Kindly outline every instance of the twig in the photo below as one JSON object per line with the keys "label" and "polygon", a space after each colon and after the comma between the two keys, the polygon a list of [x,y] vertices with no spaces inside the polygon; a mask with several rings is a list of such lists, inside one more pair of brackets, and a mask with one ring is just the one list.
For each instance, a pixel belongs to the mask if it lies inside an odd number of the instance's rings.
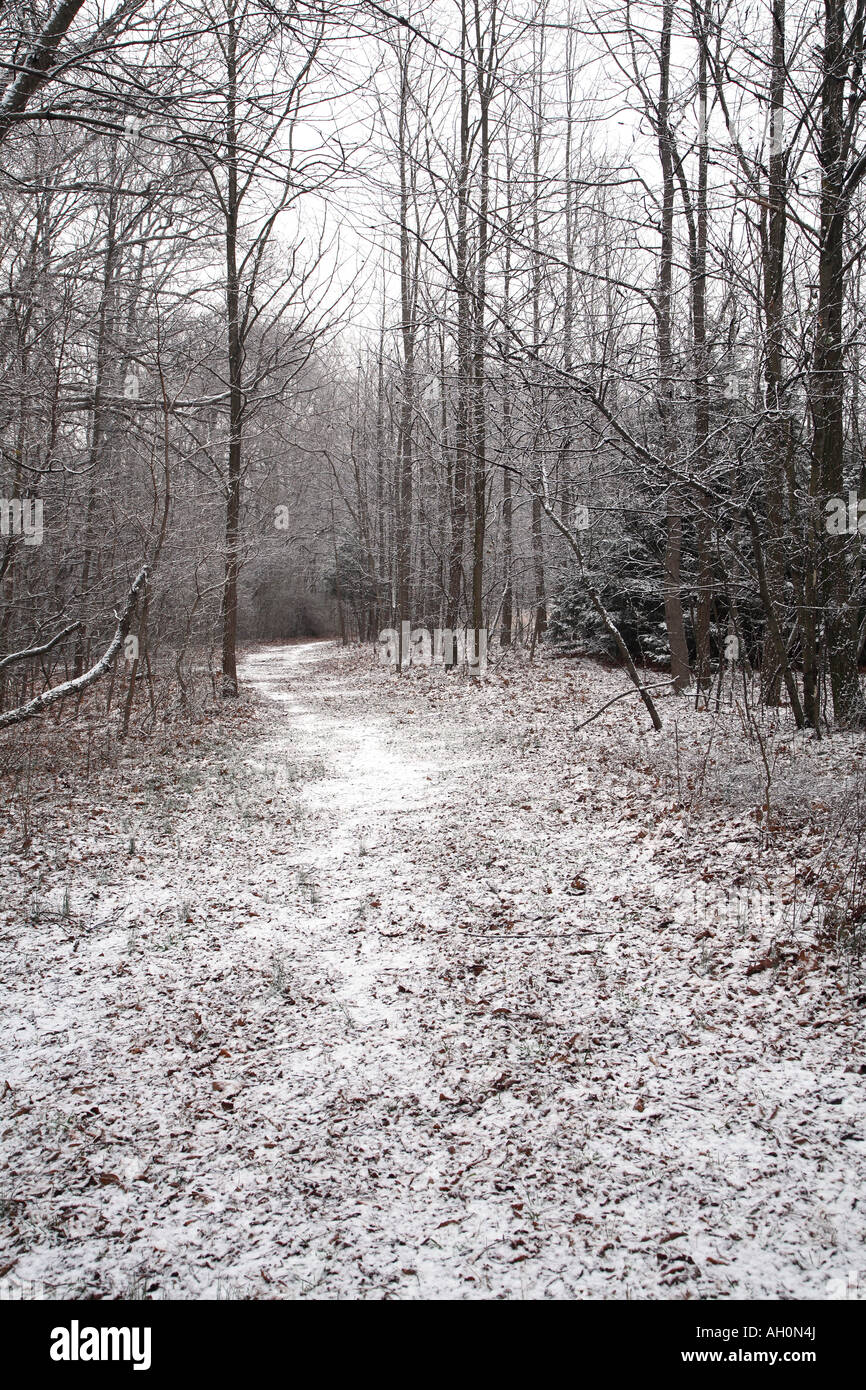
{"label": "twig", "polygon": [[45,654],[82,625],[79,620],[71,624],[46,643],[42,645],[10,654],[0,660],[0,671],[11,664]]}
{"label": "twig", "polygon": [[614,703],[623,698],[638,693],[643,696],[644,691],[666,688],[677,683],[673,680],[647,686],[638,686],[620,693],[605,703],[587,719],[573,729],[574,734],[592,722]]}
{"label": "twig", "polygon": [[149,569],[145,564],[139,572],[130,588],[112,640],[107,649],[91,669],[82,675],[55,687],[36,697],[24,705],[0,715],[0,729],[22,722],[39,714],[48,706],[59,700],[86,689],[108,670],[119,651],[128,633],[139,595],[147,579]]}

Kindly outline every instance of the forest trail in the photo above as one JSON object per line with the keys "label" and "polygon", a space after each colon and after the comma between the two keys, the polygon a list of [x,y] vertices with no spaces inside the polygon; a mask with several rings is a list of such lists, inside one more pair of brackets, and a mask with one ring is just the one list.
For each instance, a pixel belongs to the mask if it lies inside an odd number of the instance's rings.
{"label": "forest trail", "polygon": [[[61,1300],[344,1299],[737,1300],[866,1299],[866,489],[863,438],[866,211],[866,3],[608,4],[354,4],[46,0],[0,6],[0,287],[0,1302],[40,1290]],[[379,622],[408,628],[407,663],[391,671]],[[414,623],[448,623],[458,643],[428,641]]]}
{"label": "forest trail", "polygon": [[[817,965],[749,973],[765,946],[726,921],[705,928],[675,889],[719,854],[749,856],[743,827],[707,831],[705,843],[635,791],[637,773],[625,765],[635,715],[617,713],[615,746],[603,727],[581,757],[566,763],[532,721],[511,734],[508,680],[395,679],[330,644],[308,643],[248,655],[241,674],[259,693],[252,725],[135,783],[101,788],[102,805],[68,808],[68,848],[39,871],[41,914],[5,931],[13,1054],[4,1095],[7,1215],[12,1212],[14,1275],[75,1293],[164,1297],[816,1297],[866,1263],[858,1208],[865,1168],[858,1014]],[[562,667],[537,673],[539,707],[574,698]],[[75,863],[72,903],[61,898]]]}

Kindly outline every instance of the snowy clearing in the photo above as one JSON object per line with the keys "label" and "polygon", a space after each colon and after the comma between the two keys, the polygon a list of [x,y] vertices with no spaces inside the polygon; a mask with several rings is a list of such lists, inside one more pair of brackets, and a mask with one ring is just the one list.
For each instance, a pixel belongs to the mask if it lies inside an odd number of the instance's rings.
{"label": "snowy clearing", "polygon": [[[26,850],[4,824],[2,1147],[2,1269],[7,1280],[38,1280],[59,1297],[255,1297],[828,1298],[849,1270],[866,1270],[863,982],[849,960],[820,944],[809,912],[797,914],[794,872],[824,853],[831,796],[860,774],[863,738],[818,744],[778,733],[777,797],[786,827],[767,847],[754,813],[761,782],[733,713],[710,720],[682,701],[663,700],[664,733],[652,736],[639,700],[621,701],[579,735],[569,726],[624,686],[625,677],[581,662],[544,660],[511,674],[506,663],[476,684],[430,671],[393,676],[362,655],[320,643],[256,651],[242,670],[259,698],[189,747],[120,768],[41,800]],[[702,767],[700,806],[686,799]]]}

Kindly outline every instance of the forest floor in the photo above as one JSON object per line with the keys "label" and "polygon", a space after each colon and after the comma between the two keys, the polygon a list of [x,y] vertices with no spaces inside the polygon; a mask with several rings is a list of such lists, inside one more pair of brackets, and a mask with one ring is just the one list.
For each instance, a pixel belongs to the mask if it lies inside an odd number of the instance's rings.
{"label": "forest floor", "polygon": [[[581,732],[574,725],[627,685],[625,676],[579,660],[503,661],[481,681],[424,670],[394,676],[365,654],[309,643],[250,653],[242,674],[256,694],[228,717],[149,757],[140,747],[81,786],[72,777],[31,789],[25,839],[17,812],[2,823],[1,977],[5,984],[0,1055],[0,1276],[64,1297],[369,1297],[784,1298],[841,1296],[853,1270],[866,1294],[866,1068],[859,910],[833,917],[866,764],[866,739],[810,740],[723,703],[720,715],[697,713],[688,699],[663,698],[664,732],[654,735],[638,699],[621,700]],[[758,732],[773,773],[768,817],[758,736]]]}

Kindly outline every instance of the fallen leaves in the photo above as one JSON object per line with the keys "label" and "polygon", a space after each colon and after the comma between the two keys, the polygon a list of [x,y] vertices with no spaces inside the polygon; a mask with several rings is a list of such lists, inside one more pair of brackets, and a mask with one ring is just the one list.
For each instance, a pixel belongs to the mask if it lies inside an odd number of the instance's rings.
{"label": "fallen leaves", "polygon": [[[139,830],[146,881],[123,880],[93,927],[50,920],[31,930],[31,952],[6,957],[20,1026],[1,1100],[16,1191],[14,1249],[57,1273],[82,1268],[84,1295],[117,1296],[143,1264],[150,1287],[210,1297],[226,1275],[254,1296],[385,1296],[403,1275],[420,1296],[541,1296],[552,1285],[565,1296],[712,1297],[820,1296],[825,1262],[855,1260],[849,1221],[835,1246],[826,1232],[803,1236],[822,1193],[863,1180],[857,1133],[864,1067],[850,1061],[858,1011],[836,992],[831,1010],[821,951],[704,915],[682,895],[706,874],[713,890],[777,870],[777,852],[756,854],[755,824],[723,808],[705,822],[699,810],[678,810],[645,738],[587,733],[578,758],[555,726],[545,730],[544,747],[491,744],[471,767],[453,754],[496,720],[499,683],[412,690],[360,676],[349,658],[335,674],[306,674],[293,695],[310,717],[266,708],[176,814],[185,837],[170,844]],[[244,767],[300,745],[326,769],[297,787],[299,807],[289,844],[273,786],[243,802]],[[519,731],[545,708],[533,673],[520,671],[509,687]],[[43,993],[38,1018],[56,1014],[67,1030],[26,1032],[28,1011]],[[87,1094],[90,1119],[66,1113],[70,1091]],[[62,835],[87,836],[84,803]],[[592,696],[609,678],[591,669],[579,677]],[[808,995],[780,986],[808,968]],[[393,716],[409,701],[413,725],[400,732]],[[100,787],[106,829],[111,832],[111,787]],[[127,927],[127,892],[139,913],[134,937]],[[689,731],[680,728],[681,756],[690,757]],[[81,867],[76,908],[90,882]],[[767,972],[754,990],[742,978]],[[714,971],[702,970],[710,940]]]}

